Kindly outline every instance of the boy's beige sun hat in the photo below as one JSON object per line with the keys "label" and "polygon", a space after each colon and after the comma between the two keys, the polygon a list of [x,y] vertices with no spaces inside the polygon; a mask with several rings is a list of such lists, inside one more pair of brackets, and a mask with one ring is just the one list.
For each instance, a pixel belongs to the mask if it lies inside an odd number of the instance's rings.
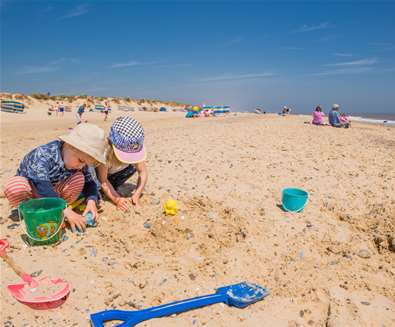
{"label": "boy's beige sun hat", "polygon": [[102,164],[106,164],[105,151],[106,153],[107,143],[105,137],[105,133],[103,129],[95,125],[87,123],[81,123],[71,130],[69,134],[59,136],[59,139],[69,144],[82,152],[87,154]]}

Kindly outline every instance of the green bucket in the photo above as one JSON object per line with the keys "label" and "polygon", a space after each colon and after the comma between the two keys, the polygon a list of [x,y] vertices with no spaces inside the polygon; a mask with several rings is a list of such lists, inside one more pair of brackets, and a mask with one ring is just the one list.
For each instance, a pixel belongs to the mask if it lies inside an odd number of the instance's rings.
{"label": "green bucket", "polygon": [[62,238],[62,226],[64,218],[63,210],[67,207],[67,203],[61,198],[42,198],[38,199],[31,199],[19,205],[19,217],[24,219],[29,245],[47,245],[60,242]]}

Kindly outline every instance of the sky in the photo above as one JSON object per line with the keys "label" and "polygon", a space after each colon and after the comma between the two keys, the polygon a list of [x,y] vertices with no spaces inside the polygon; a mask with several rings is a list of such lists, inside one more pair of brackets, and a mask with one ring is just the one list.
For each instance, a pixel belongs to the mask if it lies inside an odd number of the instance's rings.
{"label": "sky", "polygon": [[344,111],[351,113],[395,113],[395,1],[282,1],[120,1],[32,1],[0,0],[1,22],[1,56],[0,89],[7,92],[66,94],[85,94],[101,96],[125,96],[177,101],[193,104],[231,105],[234,111],[249,111],[258,106],[277,113],[284,104],[301,113],[311,112],[317,104],[327,112],[333,103],[339,103]]}

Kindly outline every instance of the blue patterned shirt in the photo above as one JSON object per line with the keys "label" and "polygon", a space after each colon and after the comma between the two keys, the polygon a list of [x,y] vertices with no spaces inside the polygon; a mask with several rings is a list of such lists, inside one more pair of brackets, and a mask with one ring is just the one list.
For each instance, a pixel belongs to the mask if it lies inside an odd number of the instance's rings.
{"label": "blue patterned shirt", "polygon": [[[55,184],[68,178],[78,170],[71,170],[66,168],[62,156],[62,147],[64,142],[57,140],[44,144],[34,149],[24,157],[17,171],[17,175],[25,177],[35,186],[38,194],[42,197],[58,197],[58,195],[54,189],[54,184]],[[98,197],[98,190],[91,174],[86,166],[81,170],[85,177],[85,183],[83,193],[87,199],[92,199],[97,201]]]}

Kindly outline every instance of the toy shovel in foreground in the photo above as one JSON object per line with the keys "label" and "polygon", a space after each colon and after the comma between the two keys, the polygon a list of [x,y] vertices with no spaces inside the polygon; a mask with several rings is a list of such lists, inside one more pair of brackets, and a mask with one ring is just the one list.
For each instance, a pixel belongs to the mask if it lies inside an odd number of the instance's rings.
{"label": "toy shovel in foreground", "polygon": [[20,302],[34,309],[40,310],[56,308],[65,302],[70,292],[70,285],[65,281],[59,278],[55,278],[51,279],[47,277],[40,278],[39,280],[33,279],[30,275],[26,273],[14,262],[12,258],[8,256],[6,252],[9,248],[9,244],[7,240],[1,238],[0,243],[0,257],[13,269],[15,273],[23,279],[23,283],[13,284],[7,286],[10,293]]}
{"label": "toy shovel in foreground", "polygon": [[139,323],[150,319],[163,317],[218,303],[222,303],[239,308],[244,308],[251,304],[261,300],[269,294],[266,289],[258,285],[245,282],[237,284],[218,288],[214,294],[206,295],[185,300],[170,303],[137,311],[109,310],[91,314],[92,327],[104,327],[105,322],[114,321],[124,321],[120,324],[115,327],[132,327]]}

